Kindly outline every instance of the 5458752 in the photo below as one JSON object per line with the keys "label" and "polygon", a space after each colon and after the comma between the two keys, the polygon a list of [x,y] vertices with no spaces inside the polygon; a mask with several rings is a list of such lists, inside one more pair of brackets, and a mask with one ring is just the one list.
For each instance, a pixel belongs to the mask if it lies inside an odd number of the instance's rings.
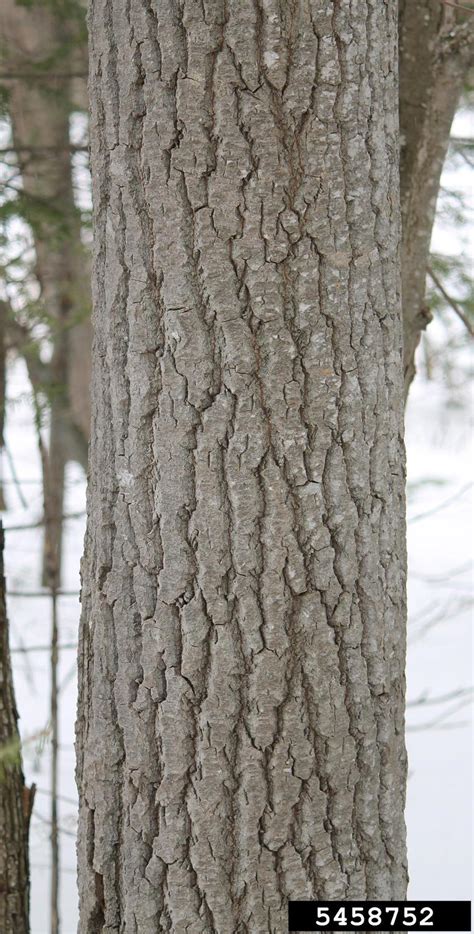
{"label": "5458752", "polygon": [[289,901],[289,932],[324,931],[417,931],[421,932],[464,931],[471,931],[471,904],[467,901],[358,901]]}

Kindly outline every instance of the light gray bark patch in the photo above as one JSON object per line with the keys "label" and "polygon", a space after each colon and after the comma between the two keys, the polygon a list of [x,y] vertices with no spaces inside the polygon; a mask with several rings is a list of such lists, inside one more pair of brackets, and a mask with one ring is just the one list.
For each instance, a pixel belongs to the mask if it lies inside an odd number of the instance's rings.
{"label": "light gray bark patch", "polygon": [[81,794],[80,861],[81,931],[217,934],[284,934],[289,897],[403,898],[406,890],[404,804],[406,769],[404,737],[405,588],[403,406],[399,264],[396,26],[394,6],[361,0],[347,4],[247,2],[132,5],[93,0],[90,10],[93,170],[96,235],[94,412],[83,594],[82,641],[78,730],[78,781]]}

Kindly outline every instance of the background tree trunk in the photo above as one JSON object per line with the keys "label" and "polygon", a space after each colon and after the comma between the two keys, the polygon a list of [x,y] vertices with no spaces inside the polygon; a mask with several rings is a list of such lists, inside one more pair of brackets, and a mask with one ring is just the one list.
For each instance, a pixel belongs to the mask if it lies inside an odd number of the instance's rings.
{"label": "background tree trunk", "polygon": [[[7,75],[8,105],[14,145],[21,174],[23,192],[30,206],[31,222],[36,258],[35,270],[41,293],[41,302],[49,325],[52,347],[46,390],[50,400],[50,437],[48,449],[48,469],[45,479],[45,510],[47,518],[44,553],[43,584],[59,586],[65,466],[82,441],[82,462],[86,456],[90,425],[90,348],[91,342],[89,260],[81,239],[81,219],[74,202],[70,139],[70,119],[73,108],[73,91],[79,80],[67,77],[86,65],[80,42],[73,41],[78,20],[40,0],[26,6],[14,0],[3,0],[0,22],[3,41],[2,62]],[[75,434],[75,445],[69,444],[71,431]],[[72,430],[65,432],[68,421]]]}
{"label": "background tree trunk", "polygon": [[210,934],[284,934],[288,897],[403,898],[407,889],[404,810],[406,767],[404,738],[405,562],[403,391],[399,273],[399,161],[396,9],[374,0],[337,4],[239,0],[125,5],[119,0],[92,0],[90,11],[90,74],[96,258],[94,275],[95,341],[88,528],[84,566],[78,737],[80,931]]}
{"label": "background tree trunk", "polygon": [[402,282],[404,329],[404,363],[406,395],[415,373],[415,354],[422,332],[431,319],[431,313],[425,302],[426,280],[432,233],[441,174],[447,151],[452,123],[467,76],[468,67],[473,64],[474,42],[474,17],[467,12],[436,0],[399,0],[400,16],[400,83],[401,175],[402,241]]}
{"label": "background tree trunk", "polygon": [[29,895],[28,828],[34,793],[25,787],[21,765],[20,742],[17,726],[18,719],[13,690],[5,596],[5,584],[3,568],[3,553],[4,541],[3,528],[0,521],[0,929],[3,934],[29,934]]}
{"label": "background tree trunk", "polygon": [[[6,316],[4,312],[3,303],[0,302],[0,465],[4,446],[5,411],[6,405],[6,359],[7,355],[6,346]],[[0,511],[5,510],[5,503],[3,487],[3,475],[0,473]]]}

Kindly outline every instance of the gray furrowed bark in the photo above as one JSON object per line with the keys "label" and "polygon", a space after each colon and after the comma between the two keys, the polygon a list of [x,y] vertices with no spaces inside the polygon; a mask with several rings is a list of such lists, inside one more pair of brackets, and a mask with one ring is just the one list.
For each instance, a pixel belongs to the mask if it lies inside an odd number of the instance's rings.
{"label": "gray furrowed bark", "polygon": [[95,213],[93,418],[87,529],[83,575],[78,736],[80,931],[152,934],[284,934],[288,898],[403,898],[406,891],[404,808],[406,765],[404,739],[405,565],[403,394],[399,268],[397,5],[373,0],[290,2],[243,0],[159,3],[92,0],[89,20],[92,161]]}

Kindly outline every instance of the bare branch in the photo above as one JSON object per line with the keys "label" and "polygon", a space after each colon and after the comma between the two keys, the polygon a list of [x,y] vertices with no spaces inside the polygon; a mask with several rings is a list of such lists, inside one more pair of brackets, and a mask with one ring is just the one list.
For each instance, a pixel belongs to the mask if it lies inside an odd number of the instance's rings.
{"label": "bare branch", "polygon": [[[34,598],[45,597],[50,598],[51,594],[50,590],[28,591],[7,590],[7,596],[12,597],[28,597]],[[80,591],[71,591],[59,590],[55,593],[57,597],[77,597],[80,595]]]}
{"label": "bare branch", "polygon": [[59,147],[53,145],[49,146],[45,145],[37,146],[26,146],[8,147],[0,149],[0,156],[5,154],[30,153],[36,155],[43,152],[46,154],[60,152],[69,152],[73,153],[80,152],[89,152],[89,147],[85,146],[76,146],[71,144],[66,146]]}
{"label": "bare branch", "polygon": [[[37,645],[35,646],[25,646],[13,648],[10,650],[11,654],[15,653],[22,654],[27,654],[31,652],[51,652],[51,645]],[[77,642],[72,643],[68,643],[58,644],[57,651],[77,649]]]}
{"label": "bare branch", "polygon": [[449,141],[451,146],[468,147],[474,147],[474,137],[465,137],[451,136]]}
{"label": "bare branch", "polygon": [[42,80],[48,80],[60,78],[68,79],[71,78],[87,78],[87,73],[81,71],[73,72],[54,72],[48,71],[43,73],[40,69],[36,70],[19,72],[0,72],[0,80],[23,80],[27,79]]}
{"label": "bare branch", "polygon": [[[45,519],[41,519],[29,524],[23,524],[8,526],[4,528],[5,532],[30,530],[40,528],[45,525]],[[81,518],[86,515],[85,510],[79,512],[62,514],[61,521]]]}
{"label": "bare branch", "polygon": [[[62,794],[58,794],[58,800],[62,800],[66,803],[77,806],[77,799],[72,798]],[[51,797],[51,791],[47,789],[36,787],[36,793],[46,795]]]}
{"label": "bare branch", "polygon": [[[57,824],[56,831],[64,834],[71,837],[76,838],[76,833],[58,825]],[[52,827],[52,821],[41,814],[36,810],[35,813],[35,818],[39,819],[41,822],[46,824]]]}
{"label": "bare branch", "polygon": [[429,517],[437,513],[450,505],[465,494],[468,490],[472,488],[474,484],[471,482],[462,487],[456,494],[431,509],[408,518],[408,523],[413,523]]}
{"label": "bare branch", "polygon": [[463,323],[471,336],[474,336],[474,328],[463,311],[460,307],[457,301],[450,296],[436,274],[431,267],[428,267],[427,272],[439,291]]}
{"label": "bare branch", "polygon": [[19,478],[18,478],[15,467],[13,457],[4,439],[3,441],[3,449],[5,452],[9,465],[12,476],[13,481],[15,485],[19,498],[23,508],[26,509],[28,508],[28,504],[22,490]]}
{"label": "bare branch", "polygon": [[462,10],[470,13],[474,14],[474,8],[465,6],[465,5],[454,2],[454,0],[442,0],[442,4],[443,3],[456,9]]}
{"label": "bare branch", "polygon": [[431,697],[425,693],[419,696],[416,700],[408,701],[407,703],[407,707],[411,707],[431,705],[437,705],[450,702],[461,697],[466,697],[472,695],[474,688],[472,687],[468,687],[449,692],[449,693],[435,697]]}
{"label": "bare branch", "polygon": [[[412,732],[435,728],[445,723],[443,722],[463,708],[469,703],[469,698],[465,698],[455,705],[449,710],[445,711],[431,720],[420,724],[409,725],[406,730]],[[449,724],[450,728],[455,725]],[[461,723],[456,725],[466,725]],[[447,723],[444,727],[448,727]]]}

